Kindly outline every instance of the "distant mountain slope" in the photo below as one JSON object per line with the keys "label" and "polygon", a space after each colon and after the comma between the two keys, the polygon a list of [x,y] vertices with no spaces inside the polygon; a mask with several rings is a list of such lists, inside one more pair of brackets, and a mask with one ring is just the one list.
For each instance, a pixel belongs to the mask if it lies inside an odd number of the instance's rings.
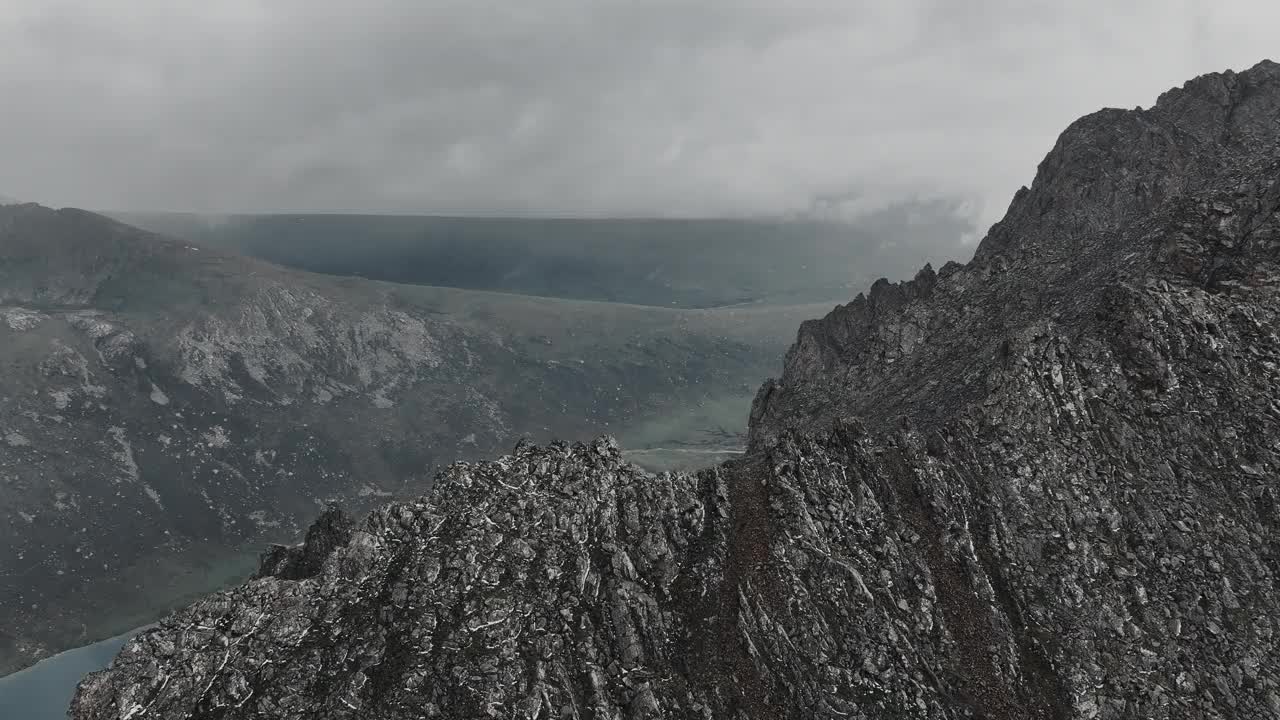
{"label": "distant mountain slope", "polygon": [[765,385],[753,410],[750,453],[701,474],[647,475],[625,461],[612,441],[522,447],[494,462],[455,465],[418,501],[388,504],[358,522],[333,509],[313,525],[304,545],[269,552],[255,580],[175,614],[129,643],[108,670],[85,679],[71,708],[73,720],[152,718],[614,718],[1099,720],[1280,717],[1280,140],[1280,65],[1266,61],[1245,72],[1206,75],[1164,95],[1151,110],[1097,112],[1070,126],[970,263],[887,284],[803,328],[780,380]]}
{"label": "distant mountain slope", "polygon": [[436,468],[454,459],[490,454],[521,438],[582,437],[608,428],[663,444],[662,422],[705,405],[746,415],[752,383],[771,372],[794,324],[813,308],[760,308],[684,311],[380,283],[306,274],[151,234],[85,211],[49,209],[31,204],[0,208],[0,475],[0,669],[12,670],[49,653],[146,623],[178,599],[212,589],[244,572],[263,540],[289,540],[330,499],[366,506],[381,497],[421,492]]}
{"label": "distant mountain slope", "polygon": [[903,202],[866,216],[854,223],[728,220],[596,220],[334,215],[285,215],[210,217],[176,214],[114,213],[121,220],[209,247],[222,248],[308,271],[397,282],[670,307],[706,307],[766,301],[774,305],[843,300],[878,277],[907,278],[925,261],[943,262],[971,252],[959,240],[975,231],[971,220],[952,202]]}

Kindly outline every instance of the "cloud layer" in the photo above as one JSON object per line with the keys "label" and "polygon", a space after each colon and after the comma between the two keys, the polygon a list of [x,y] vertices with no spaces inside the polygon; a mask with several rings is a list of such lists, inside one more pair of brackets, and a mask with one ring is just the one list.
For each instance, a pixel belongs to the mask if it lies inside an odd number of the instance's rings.
{"label": "cloud layer", "polygon": [[1149,105],[1160,92],[1202,72],[1247,67],[1274,51],[1280,3],[1195,0],[1048,2],[1037,0],[504,0],[222,0],[216,4],[162,0],[0,0],[0,192],[53,204],[101,208],[215,211],[332,210],[597,215],[754,215],[802,211],[821,198],[874,205],[913,196],[972,197],[987,223],[998,215],[1067,122],[1102,106]]}

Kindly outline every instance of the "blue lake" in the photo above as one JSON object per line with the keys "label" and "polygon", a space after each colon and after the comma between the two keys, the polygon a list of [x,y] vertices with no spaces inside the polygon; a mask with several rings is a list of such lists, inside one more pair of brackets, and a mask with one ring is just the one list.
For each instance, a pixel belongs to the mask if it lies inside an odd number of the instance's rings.
{"label": "blue lake", "polygon": [[135,630],[120,636],[62,653],[44,660],[32,667],[0,679],[0,717],[4,720],[65,720],[68,707],[78,682],[87,674],[106,667],[126,641],[139,630]]}

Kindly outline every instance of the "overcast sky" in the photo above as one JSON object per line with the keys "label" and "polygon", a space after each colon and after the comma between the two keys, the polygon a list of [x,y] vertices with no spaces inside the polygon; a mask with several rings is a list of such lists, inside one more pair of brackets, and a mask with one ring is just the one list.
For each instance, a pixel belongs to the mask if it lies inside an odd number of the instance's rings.
{"label": "overcast sky", "polygon": [[1089,0],[358,0],[0,0],[0,193],[53,205],[209,211],[337,210],[596,215],[752,215],[804,210],[815,197],[849,197],[869,205],[915,196],[972,197],[984,223],[996,219],[1068,122],[1101,106],[1149,106],[1160,92],[1203,72],[1244,68],[1279,50],[1280,4],[1272,0]]}

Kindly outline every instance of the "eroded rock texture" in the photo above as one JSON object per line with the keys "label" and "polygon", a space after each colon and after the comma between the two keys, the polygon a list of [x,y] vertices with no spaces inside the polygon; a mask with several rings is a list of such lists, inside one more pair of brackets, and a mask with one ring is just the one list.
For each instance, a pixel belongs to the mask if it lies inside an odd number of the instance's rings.
{"label": "eroded rock texture", "polygon": [[647,475],[622,461],[614,444],[523,446],[497,462],[452,467],[421,502],[390,505],[353,525],[331,510],[303,548],[272,550],[259,579],[182,611],[128,644],[111,668],[86,679],[73,705],[73,718],[863,718],[1280,718],[1280,553],[1277,475],[1280,447],[1280,221],[1280,66],[1265,62],[1246,72],[1202,76],[1145,111],[1102,111],[1071,126],[967,266],[951,265],[901,285],[886,284],[802,328],[781,380],[763,387],[752,415],[752,453],[700,475]]}
{"label": "eroded rock texture", "polygon": [[0,671],[1,676],[63,650],[137,627],[252,572],[257,548],[269,542],[294,542],[330,501],[362,513],[391,499],[415,497],[449,461],[493,457],[520,438],[592,437],[599,429],[646,431],[705,402],[750,402],[750,389],[773,368],[804,308],[681,310],[587,303],[311,275],[157,236],[87,212],[30,205],[0,206]]}

